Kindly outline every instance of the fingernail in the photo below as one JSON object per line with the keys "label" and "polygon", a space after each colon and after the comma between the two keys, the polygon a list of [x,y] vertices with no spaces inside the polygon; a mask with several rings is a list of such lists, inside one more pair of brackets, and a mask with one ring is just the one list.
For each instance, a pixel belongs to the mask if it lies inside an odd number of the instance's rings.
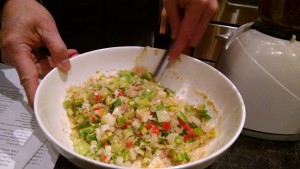
{"label": "fingernail", "polygon": [[63,60],[58,64],[60,64],[60,68],[65,71],[68,71],[71,67],[69,59],[65,59]]}

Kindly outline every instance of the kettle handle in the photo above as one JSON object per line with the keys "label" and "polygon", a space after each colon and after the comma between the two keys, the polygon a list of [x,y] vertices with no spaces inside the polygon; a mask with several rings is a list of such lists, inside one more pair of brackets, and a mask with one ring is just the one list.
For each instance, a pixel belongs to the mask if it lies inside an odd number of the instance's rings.
{"label": "kettle handle", "polygon": [[252,28],[253,22],[249,22],[251,23],[247,23],[242,25],[235,30],[229,35],[226,43],[223,49],[222,48],[222,53],[218,60],[216,65],[215,67],[219,68],[219,64],[224,57],[224,56],[226,52],[230,46],[238,37],[239,36],[243,33],[247,31]]}
{"label": "kettle handle", "polygon": [[237,39],[237,37],[241,35],[243,33],[249,30],[249,28],[250,30],[253,24],[253,22],[249,22],[251,23],[247,23],[243,25],[242,25],[237,29],[232,32],[228,38],[228,40],[225,46],[225,50],[227,50],[233,41]]}

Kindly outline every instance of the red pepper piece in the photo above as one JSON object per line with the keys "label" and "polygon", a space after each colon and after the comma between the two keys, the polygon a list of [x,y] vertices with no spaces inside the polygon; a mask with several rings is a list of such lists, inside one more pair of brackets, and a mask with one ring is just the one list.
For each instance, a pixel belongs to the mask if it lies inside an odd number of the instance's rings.
{"label": "red pepper piece", "polygon": [[185,142],[192,136],[190,134],[186,134],[183,138],[184,142]]}
{"label": "red pepper piece", "polygon": [[93,123],[97,120],[96,119],[93,115],[91,118],[91,122]]}
{"label": "red pepper piece", "polygon": [[157,126],[153,125],[151,129],[152,131],[152,133],[157,134],[159,134],[159,128]]}
{"label": "red pepper piece", "polygon": [[125,142],[125,144],[127,148],[131,148],[133,145],[134,144],[133,141],[128,141],[130,142]]}
{"label": "red pepper piece", "polygon": [[95,104],[96,103],[100,102],[101,98],[101,96],[100,95],[96,95],[94,99]]}
{"label": "red pepper piece", "polygon": [[188,134],[194,136],[195,134],[193,130],[187,123],[183,121],[179,118],[178,118],[180,125],[184,127],[188,132]]}
{"label": "red pepper piece", "polygon": [[169,121],[165,122],[163,122],[163,124],[162,129],[165,130],[169,130],[170,128],[171,122]]}
{"label": "red pepper piece", "polygon": [[145,126],[147,128],[145,129],[149,129],[152,128],[153,124],[151,122],[149,123]]}

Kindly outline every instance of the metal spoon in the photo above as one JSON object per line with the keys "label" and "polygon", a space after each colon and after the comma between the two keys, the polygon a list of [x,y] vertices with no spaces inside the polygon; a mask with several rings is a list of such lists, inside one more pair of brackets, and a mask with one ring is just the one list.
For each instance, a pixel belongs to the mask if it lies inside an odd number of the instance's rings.
{"label": "metal spoon", "polygon": [[169,44],[168,48],[165,51],[160,61],[153,74],[155,79],[158,81],[159,81],[164,72],[167,67],[169,63],[169,53],[173,46],[174,42],[173,41]]}

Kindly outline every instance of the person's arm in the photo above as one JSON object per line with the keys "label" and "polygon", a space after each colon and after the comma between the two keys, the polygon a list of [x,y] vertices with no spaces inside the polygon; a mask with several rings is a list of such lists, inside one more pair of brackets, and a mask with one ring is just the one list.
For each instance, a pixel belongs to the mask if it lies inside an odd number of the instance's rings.
{"label": "person's arm", "polygon": [[[35,0],[6,0],[2,8],[1,15],[1,45],[2,59],[4,63],[15,67],[18,73],[21,83],[25,89],[28,100],[30,106],[33,108],[34,96],[39,83],[39,78],[44,76],[55,66],[56,66],[63,71],[68,71],[70,68],[69,56],[77,53],[77,50],[67,50],[66,46],[61,38],[59,34],[54,20],[50,13],[39,3]],[[44,46],[47,47],[51,53],[51,57],[44,57],[41,59],[37,59],[38,55],[37,49]]]}
{"label": "person's arm", "polygon": [[218,4],[217,0],[164,0],[164,5],[167,11],[167,15],[168,17],[171,29],[171,38],[175,40],[175,43],[170,53],[170,59],[173,60],[179,56],[185,47],[195,47],[200,41],[207,27],[208,23],[218,8]]}

